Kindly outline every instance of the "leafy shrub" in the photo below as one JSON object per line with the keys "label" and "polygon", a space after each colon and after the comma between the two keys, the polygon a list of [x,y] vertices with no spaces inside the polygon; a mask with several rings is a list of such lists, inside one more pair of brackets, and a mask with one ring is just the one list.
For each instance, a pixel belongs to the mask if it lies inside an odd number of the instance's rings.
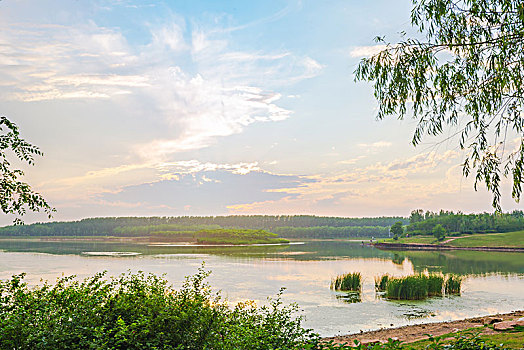
{"label": "leafy shrub", "polygon": [[124,274],[116,278],[107,279],[103,272],[79,282],[73,276],[60,278],[54,286],[47,282],[31,290],[23,281],[24,274],[13,276],[11,280],[0,282],[0,349],[255,349],[303,349],[306,343],[312,350],[318,342],[318,335],[301,327],[302,318],[296,316],[297,305],[282,306],[281,293],[266,306],[257,307],[252,303],[242,303],[231,308],[221,301],[219,294],[213,294],[205,281],[208,273],[201,268],[196,275],[187,278],[180,290],[174,290],[164,278],[140,272],[136,274]]}

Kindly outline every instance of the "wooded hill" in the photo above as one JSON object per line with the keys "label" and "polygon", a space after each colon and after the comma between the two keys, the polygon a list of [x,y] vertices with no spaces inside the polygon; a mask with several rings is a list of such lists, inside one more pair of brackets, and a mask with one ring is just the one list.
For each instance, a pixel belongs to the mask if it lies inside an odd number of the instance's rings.
{"label": "wooded hill", "polygon": [[398,221],[408,224],[407,218],[396,217],[355,218],[325,217],[302,215],[290,216],[248,215],[240,216],[176,217],[122,217],[90,218],[77,221],[63,222],[40,223],[29,225],[17,225],[0,228],[0,236],[143,236],[162,231],[195,231],[213,229],[229,228],[248,229],[261,229],[277,233],[280,237],[295,238],[337,238],[360,237],[386,237],[392,224]]}

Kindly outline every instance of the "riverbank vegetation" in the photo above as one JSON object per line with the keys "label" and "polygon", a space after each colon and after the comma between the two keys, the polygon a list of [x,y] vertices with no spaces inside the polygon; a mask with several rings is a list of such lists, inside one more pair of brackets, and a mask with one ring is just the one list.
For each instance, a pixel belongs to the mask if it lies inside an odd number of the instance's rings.
{"label": "riverbank vegetation", "polygon": [[451,274],[447,276],[445,283],[445,290],[446,294],[450,295],[453,294],[460,294],[461,290],[462,278],[461,276]]}
{"label": "riverbank vegetation", "polygon": [[411,236],[416,235],[432,235],[434,230],[437,225],[441,225],[443,229],[447,232],[447,236],[453,235],[483,233],[497,233],[510,232],[524,230],[524,212],[520,210],[516,210],[510,213],[494,213],[466,214],[459,212],[448,211],[432,212],[419,209],[411,212],[409,223],[406,228],[406,233]]}
{"label": "riverbank vegetation", "polygon": [[296,316],[297,306],[283,306],[279,293],[267,306],[258,307],[252,302],[240,303],[231,308],[216,294],[212,293],[205,280],[208,273],[200,269],[196,275],[187,278],[181,289],[174,290],[165,279],[154,275],[136,274],[125,274],[109,280],[103,272],[80,282],[71,277],[62,277],[53,285],[46,283],[33,289],[28,287],[23,281],[24,275],[16,275],[10,280],[0,283],[0,348],[5,349],[214,349],[295,349],[307,347],[313,349],[319,337],[301,326],[302,319]]}
{"label": "riverbank vegetation", "polygon": [[524,248],[524,230],[520,231],[501,233],[491,233],[454,235],[453,237],[448,237],[441,241],[432,236],[419,235],[399,238],[397,240],[391,239],[383,239],[378,242],[384,243],[405,244],[426,244],[443,246],[448,247],[464,247],[468,248],[483,247],[516,248]]}
{"label": "riverbank vegetation", "polygon": [[515,232],[511,232],[495,234],[480,234],[462,237],[449,242],[447,245],[457,247],[479,247],[477,246],[486,247],[524,247],[524,231],[517,231]]}
{"label": "riverbank vegetation", "polygon": [[386,274],[379,277],[375,277],[375,287],[376,291],[383,292],[387,291],[386,290],[387,284],[390,276],[387,274]]}
{"label": "riverbank vegetation", "polygon": [[385,292],[385,296],[390,299],[407,300],[420,300],[435,296],[441,296],[445,293],[449,295],[454,294],[460,294],[462,278],[456,275],[443,275],[439,273],[431,273],[427,275],[422,274],[400,277],[392,277],[386,274],[375,278],[375,289],[379,292]]}
{"label": "riverbank vegetation", "polygon": [[341,275],[336,276],[331,282],[330,288],[334,290],[341,291],[352,291],[357,292],[361,291],[362,285],[362,275],[358,271],[354,273],[349,273]]}

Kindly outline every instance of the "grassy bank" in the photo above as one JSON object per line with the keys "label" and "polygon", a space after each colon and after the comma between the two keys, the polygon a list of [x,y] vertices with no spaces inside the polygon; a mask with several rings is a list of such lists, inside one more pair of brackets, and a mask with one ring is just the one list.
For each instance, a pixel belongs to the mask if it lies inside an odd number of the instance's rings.
{"label": "grassy bank", "polygon": [[467,247],[471,248],[480,247],[522,248],[524,248],[524,231],[516,231],[514,232],[487,234],[478,234],[447,237],[442,241],[438,241],[432,236],[416,236],[399,238],[398,240],[388,239],[378,241],[384,243],[403,244],[427,244],[454,247]]}
{"label": "grassy bank", "polygon": [[524,231],[517,231],[515,232],[502,233],[494,234],[479,234],[461,237],[447,243],[448,246],[463,247],[511,247],[520,248],[524,247]]}

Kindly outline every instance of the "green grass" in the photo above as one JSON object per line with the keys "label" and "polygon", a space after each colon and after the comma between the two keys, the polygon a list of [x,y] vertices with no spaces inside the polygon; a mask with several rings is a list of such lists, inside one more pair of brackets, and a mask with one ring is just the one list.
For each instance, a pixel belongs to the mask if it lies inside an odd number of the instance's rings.
{"label": "green grass", "polygon": [[420,300],[424,299],[428,297],[428,276],[422,275],[415,275],[403,277],[389,279],[386,288],[386,297],[390,299],[407,300]]}
{"label": "green grass", "polygon": [[442,296],[443,292],[444,280],[444,276],[440,274],[429,274],[427,281],[428,289],[428,296]]}
{"label": "green grass", "polygon": [[446,294],[460,294],[461,290],[462,277],[460,276],[451,274],[447,276],[445,284],[445,290]]}
{"label": "green grass", "polygon": [[[479,335],[478,337],[479,341],[490,342],[498,345],[503,344],[505,349],[522,349],[524,342],[524,331],[503,332],[497,334]],[[448,346],[456,341],[455,337],[464,334],[476,334],[484,328],[473,327],[456,333],[450,333],[439,336],[440,340],[439,344],[442,346]],[[407,349],[419,350],[431,348],[434,343],[430,340],[421,340],[411,343],[405,344],[404,348]]]}
{"label": "green grass", "polygon": [[354,273],[349,273],[338,276],[332,280],[331,285],[331,289],[343,291],[360,291],[362,287],[362,277],[360,272],[356,272]]}
{"label": "green grass", "polygon": [[264,230],[238,229],[210,229],[206,230],[201,230],[195,233],[194,236],[198,243],[221,244],[264,244],[285,243],[289,243],[289,240],[280,238],[275,234]]}
{"label": "green grass", "polygon": [[446,244],[447,245],[457,247],[509,247],[524,248],[524,231],[515,231],[517,232],[512,232],[492,234],[478,234],[466,236],[456,239]]}
{"label": "green grass", "polygon": [[381,242],[388,243],[395,243],[410,244],[414,243],[421,244],[433,244],[437,242],[437,240],[432,236],[415,236],[411,237],[404,237],[400,238],[397,240],[392,239],[392,238],[382,240],[378,240]]}
{"label": "green grass", "polygon": [[386,291],[387,283],[390,277],[388,274],[386,274],[379,277],[375,277],[375,289],[378,291],[382,292]]}

